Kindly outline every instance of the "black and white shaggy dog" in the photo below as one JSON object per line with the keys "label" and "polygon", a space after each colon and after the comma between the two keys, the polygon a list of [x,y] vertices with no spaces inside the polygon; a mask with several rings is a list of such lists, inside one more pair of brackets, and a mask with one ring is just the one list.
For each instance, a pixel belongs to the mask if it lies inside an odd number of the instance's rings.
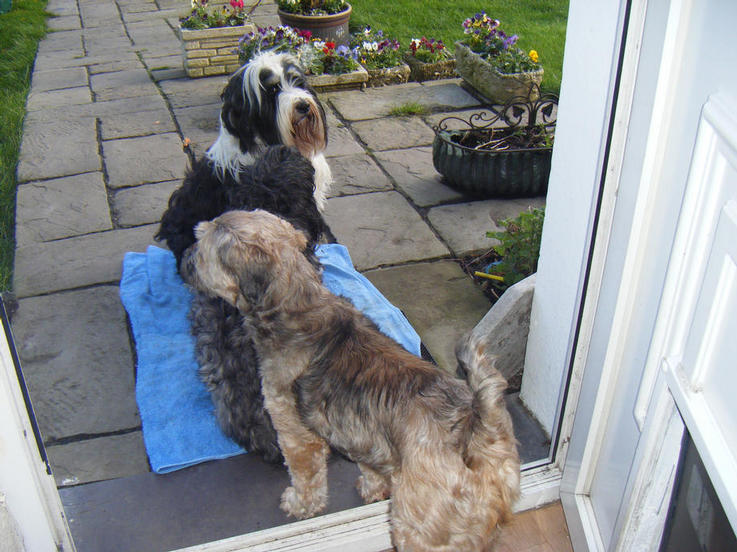
{"label": "black and white shaggy dog", "polygon": [[313,89],[309,85],[304,74],[295,58],[288,54],[267,51],[259,54],[233,74],[222,94],[223,104],[220,117],[220,132],[218,138],[205,154],[219,174],[236,173],[242,165],[251,165],[267,146],[281,144],[295,147],[312,163],[315,170],[315,196],[318,208],[322,211],[332,179],[330,170],[324,155],[328,140],[325,112]]}
{"label": "black and white shaggy dog", "polygon": [[[317,207],[314,196],[314,169],[310,162],[293,147],[274,146],[266,149],[253,165],[244,167],[235,175],[229,172],[219,177],[214,174],[212,162],[205,158],[194,162],[186,174],[182,186],[173,192],[156,238],[165,241],[176,257],[178,267],[187,248],[195,243],[194,228],[199,222],[212,219],[231,209],[262,209],[283,217],[304,233],[308,242],[304,255],[316,266],[320,266],[314,254],[314,247],[327,227]],[[282,457],[271,420],[264,407],[258,368],[259,361],[255,353],[249,328],[238,311],[223,300],[195,292],[190,312],[196,355],[200,368],[200,375],[211,393],[217,419],[224,432],[246,450],[259,453],[269,462],[280,462]]]}

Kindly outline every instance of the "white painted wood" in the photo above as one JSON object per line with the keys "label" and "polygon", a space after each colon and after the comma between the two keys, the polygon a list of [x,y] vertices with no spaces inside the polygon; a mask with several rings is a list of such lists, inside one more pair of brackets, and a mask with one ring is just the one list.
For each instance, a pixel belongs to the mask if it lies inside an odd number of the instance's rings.
{"label": "white painted wood", "polygon": [[16,375],[15,367],[3,326],[0,323],[0,421],[0,493],[3,497],[7,511],[17,526],[26,550],[30,552],[73,551],[74,547],[53,478],[47,471],[36,444],[33,431]]}
{"label": "white painted wood", "polygon": [[593,230],[598,189],[606,150],[606,129],[609,122],[616,70],[622,10],[619,4],[603,0],[574,0],[570,3],[564,60],[563,75],[552,163],[546,202],[546,211],[537,276],[536,290],[533,302],[521,394],[521,399],[539,421],[548,434],[555,434],[575,333],[586,269],[589,243]]}
{"label": "white painted wood", "polygon": [[[685,424],[692,435],[731,520],[737,483],[736,442],[732,429],[737,418],[737,406],[729,403],[725,389],[735,388],[734,359],[737,348],[732,337],[737,331],[733,313],[737,310],[737,266],[733,243],[737,243],[737,210],[721,191],[727,181],[737,186],[732,139],[737,133],[737,122],[729,112],[737,96],[737,80],[732,72],[723,72],[722,49],[728,47],[729,24],[737,15],[737,7],[733,3],[653,0],[648,3],[639,75],[634,84],[633,117],[627,130],[630,136],[618,185],[618,197],[601,288],[596,292],[597,308],[581,393],[595,392],[595,407],[578,408],[561,489],[576,550],[652,550],[658,547],[667,513]],[[661,35],[658,22],[664,22],[665,30]],[[657,74],[655,87],[648,80]],[[600,359],[604,369],[596,374]],[[646,112],[647,126],[641,123]]]}

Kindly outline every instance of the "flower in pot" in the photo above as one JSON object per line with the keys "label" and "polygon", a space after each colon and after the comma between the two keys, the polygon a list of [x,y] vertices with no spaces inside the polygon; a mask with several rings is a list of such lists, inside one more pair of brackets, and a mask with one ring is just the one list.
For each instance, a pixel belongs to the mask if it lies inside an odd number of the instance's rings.
{"label": "flower in pot", "polygon": [[299,31],[287,26],[260,28],[241,37],[239,48],[241,63],[246,64],[256,53],[267,50],[289,53],[295,57],[306,74],[310,85],[318,91],[354,88],[362,86],[367,81],[367,73],[360,65],[351,50],[346,46],[312,37],[310,31]]}
{"label": "flower in pot", "polygon": [[[557,113],[557,96],[550,94],[541,95],[537,90],[513,99],[498,111],[474,113],[468,120],[453,116],[444,118],[434,127],[435,137],[433,144],[433,164],[451,186],[476,197],[490,198],[497,197],[520,197],[542,195],[547,189]],[[537,96],[537,100],[529,100],[533,96]]]}
{"label": "flower in pot", "polygon": [[282,24],[291,26],[300,30],[310,31],[314,36],[323,40],[334,42],[339,45],[347,45],[349,36],[348,24],[352,10],[350,4],[342,0],[278,0],[278,14]]}
{"label": "flower in pot", "polygon": [[409,68],[402,60],[399,41],[385,36],[382,30],[372,31],[371,27],[366,27],[362,32],[352,35],[350,43],[355,56],[369,74],[368,86],[380,86],[386,84],[397,84],[407,82],[410,72]]}
{"label": "flower in pot", "polygon": [[404,53],[404,59],[411,68],[411,79],[419,82],[428,80],[451,77],[455,75],[455,60],[452,54],[440,39],[429,39],[423,37],[420,39],[413,38],[410,43],[408,50]]}
{"label": "flower in pot", "polygon": [[542,80],[543,72],[538,53],[532,49],[528,54],[517,46],[518,36],[505,34],[499,21],[488,17],[486,13],[481,12],[463,22],[464,40],[456,42],[456,69],[459,75],[475,89],[491,101],[502,104],[527,92],[536,93]]}
{"label": "flower in pot", "polygon": [[322,41],[318,39],[313,39],[306,47],[302,48],[299,54],[300,59],[308,74],[317,75],[329,74],[330,75],[339,75],[355,71],[359,69],[359,65],[352,51],[346,45],[337,45],[333,42],[329,41]]}
{"label": "flower in pot", "polygon": [[298,53],[301,47],[309,43],[312,34],[307,31],[299,31],[288,26],[282,26],[274,27],[270,26],[265,28],[258,28],[253,31],[242,36],[239,41],[239,54],[241,63],[245,64],[257,53],[268,50],[279,52],[291,53],[297,57],[299,57]]}
{"label": "flower in pot", "polygon": [[250,20],[250,12],[245,11],[243,0],[230,0],[230,8],[224,5],[211,7],[208,6],[207,0],[192,0],[191,4],[192,9],[188,16],[180,19],[180,25],[181,29],[198,30],[216,28],[241,26]]}

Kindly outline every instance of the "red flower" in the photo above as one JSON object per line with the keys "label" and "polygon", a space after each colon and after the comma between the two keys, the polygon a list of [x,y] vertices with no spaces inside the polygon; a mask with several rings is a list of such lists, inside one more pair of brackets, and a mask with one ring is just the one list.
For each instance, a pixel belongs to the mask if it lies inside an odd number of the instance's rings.
{"label": "red flower", "polygon": [[335,49],[335,45],[336,46],[334,42],[326,42],[326,47],[329,49]]}

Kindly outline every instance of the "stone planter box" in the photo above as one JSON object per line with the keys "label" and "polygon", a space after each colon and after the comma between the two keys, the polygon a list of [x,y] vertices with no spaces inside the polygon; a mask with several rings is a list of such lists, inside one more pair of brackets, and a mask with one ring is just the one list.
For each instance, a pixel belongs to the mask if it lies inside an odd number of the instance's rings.
{"label": "stone planter box", "polygon": [[197,30],[179,29],[179,35],[182,43],[183,53],[183,66],[188,76],[193,78],[214,75],[229,74],[237,70],[240,66],[237,50],[239,40],[244,34],[255,31],[255,25],[250,24],[239,26]]}
{"label": "stone planter box", "polygon": [[317,92],[325,92],[341,90],[361,89],[366,86],[368,79],[368,72],[363,67],[359,67],[359,69],[355,71],[338,75],[322,74],[324,75],[307,75],[308,82]]}
{"label": "stone planter box", "polygon": [[432,63],[428,63],[420,61],[409,53],[405,53],[404,59],[410,68],[410,79],[419,82],[447,78],[451,78],[456,76],[456,62],[455,58],[448,59],[443,61]]}
{"label": "stone planter box", "polygon": [[395,67],[375,69],[371,69],[365,68],[368,74],[368,80],[366,85],[370,87],[378,87],[393,84],[402,84],[408,82],[410,74],[410,68],[407,64],[403,63]]}
{"label": "stone planter box", "polygon": [[462,43],[455,42],[456,71],[469,85],[492,103],[505,104],[514,98],[526,98],[531,93],[529,100],[536,100],[539,94],[538,90],[544,73],[542,67],[539,71],[511,74],[501,74],[478,54],[475,53]]}

